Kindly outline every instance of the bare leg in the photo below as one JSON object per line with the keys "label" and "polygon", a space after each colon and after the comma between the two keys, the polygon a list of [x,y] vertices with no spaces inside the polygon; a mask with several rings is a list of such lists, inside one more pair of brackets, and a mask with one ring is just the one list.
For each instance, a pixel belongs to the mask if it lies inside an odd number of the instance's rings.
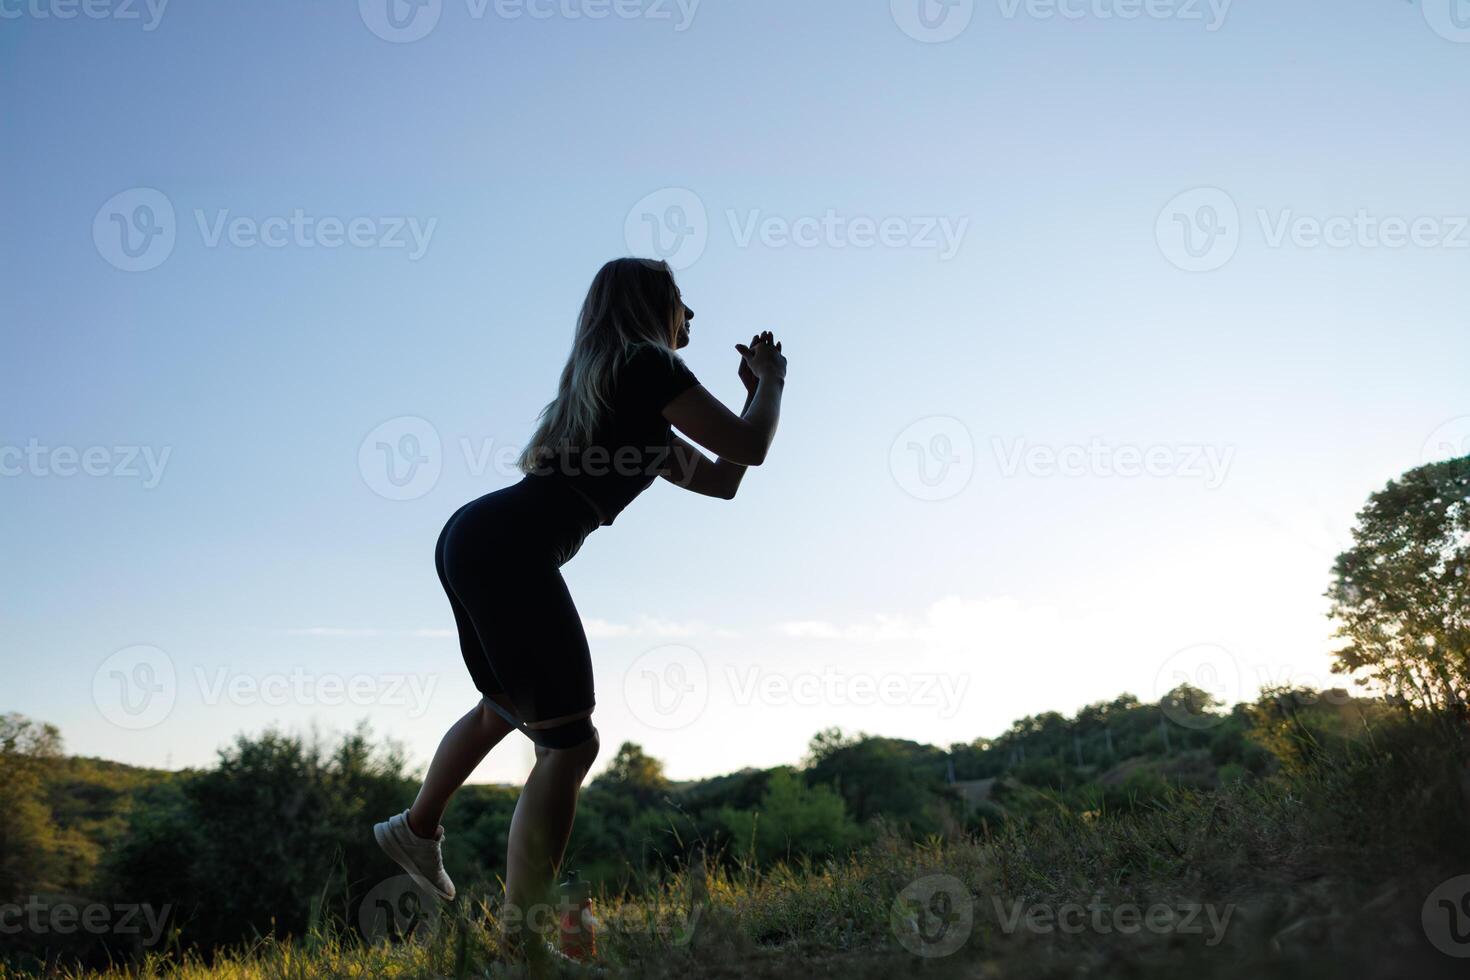
{"label": "bare leg", "polygon": [[595,735],[590,741],[569,749],[553,750],[536,747],[537,760],[517,802],[509,832],[506,882],[507,902],[527,915],[533,906],[548,899],[572,829],[581,784],[596,758],[600,743]]}
{"label": "bare leg", "polygon": [[483,700],[451,727],[442,740],[431,763],[423,785],[408,815],[409,828],[416,835],[427,838],[433,837],[441,821],[450,799],[494,746],[513,730],[511,726]]}

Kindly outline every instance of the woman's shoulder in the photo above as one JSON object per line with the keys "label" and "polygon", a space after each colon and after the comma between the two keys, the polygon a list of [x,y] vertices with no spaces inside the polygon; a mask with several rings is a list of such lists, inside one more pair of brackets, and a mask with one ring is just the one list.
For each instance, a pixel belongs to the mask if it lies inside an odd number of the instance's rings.
{"label": "woman's shoulder", "polygon": [[680,356],[670,348],[649,342],[637,342],[628,345],[624,348],[622,356],[622,367],[630,367],[636,370],[652,371],[664,374],[671,373],[681,374],[689,373],[689,369]]}
{"label": "woman's shoulder", "polygon": [[635,391],[651,400],[659,409],[683,391],[701,382],[673,350],[653,343],[631,344],[625,351],[626,362],[623,366],[623,378],[633,383],[628,387],[618,386],[625,391]]}

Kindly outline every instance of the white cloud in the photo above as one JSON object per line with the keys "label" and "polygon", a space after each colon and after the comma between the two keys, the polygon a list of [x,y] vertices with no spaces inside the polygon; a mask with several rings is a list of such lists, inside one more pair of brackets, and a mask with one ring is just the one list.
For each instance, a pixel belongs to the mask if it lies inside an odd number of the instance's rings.
{"label": "white cloud", "polygon": [[776,629],[784,635],[795,638],[837,640],[856,642],[874,642],[913,639],[920,635],[920,627],[915,623],[900,617],[880,615],[875,616],[868,622],[841,624],[820,620],[792,621],[778,624]]}
{"label": "white cloud", "polygon": [[371,637],[383,635],[383,630],[367,628],[312,627],[305,628],[293,628],[282,630],[287,635],[292,636],[315,637]]}
{"label": "white cloud", "polygon": [[615,622],[598,618],[584,618],[583,625],[589,638],[600,639],[635,637],[650,637],[664,639],[688,639],[700,636],[730,637],[737,635],[734,631],[721,628],[712,628],[699,621],[678,622],[645,615],[640,615],[632,623]]}

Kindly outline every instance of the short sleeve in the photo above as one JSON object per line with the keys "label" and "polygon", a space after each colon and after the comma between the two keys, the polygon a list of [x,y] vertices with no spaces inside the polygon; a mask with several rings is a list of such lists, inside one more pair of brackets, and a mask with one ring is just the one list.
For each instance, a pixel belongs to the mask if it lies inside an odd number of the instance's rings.
{"label": "short sleeve", "polygon": [[660,411],[681,394],[700,383],[696,376],[677,354],[651,345],[639,345],[631,355],[627,368],[630,381],[637,386],[639,395],[654,409]]}

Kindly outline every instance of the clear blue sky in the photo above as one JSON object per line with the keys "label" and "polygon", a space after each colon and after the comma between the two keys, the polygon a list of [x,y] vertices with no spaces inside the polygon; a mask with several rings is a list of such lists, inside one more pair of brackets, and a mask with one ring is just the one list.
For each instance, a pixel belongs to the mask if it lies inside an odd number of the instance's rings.
{"label": "clear blue sky", "polygon": [[[151,765],[204,765],[237,731],[343,729],[363,718],[425,762],[445,726],[474,702],[431,560],[436,533],[458,505],[513,479],[492,457],[525,439],[562,366],[581,295],[600,262],[638,247],[646,218],[694,231],[675,258],[697,319],[686,361],[718,396],[739,405],[734,343],[768,327],[784,338],[791,371],[776,449],[731,505],[656,486],[564,569],[592,637],[604,744],[638,740],[679,778],[798,760],[812,732],[832,725],[944,744],[999,733],[1017,716],[1132,692],[1151,699],[1179,667],[1238,699],[1270,679],[1329,684],[1324,589],[1357,507],[1388,478],[1470,438],[1470,244],[1465,111],[1470,45],[1447,3],[1169,3],[1130,19],[1128,0],[1074,0],[1063,9],[991,0],[917,16],[917,0],[747,0],[405,4],[260,0],[246,4],[97,5],[87,18],[58,0],[4,0],[0,28],[4,389],[0,389],[2,709],[58,723],[71,751]],[[378,441],[431,462],[401,493],[374,462]],[[517,779],[530,755],[521,745],[494,754],[480,778]],[[401,442],[422,418],[441,447]]]}

